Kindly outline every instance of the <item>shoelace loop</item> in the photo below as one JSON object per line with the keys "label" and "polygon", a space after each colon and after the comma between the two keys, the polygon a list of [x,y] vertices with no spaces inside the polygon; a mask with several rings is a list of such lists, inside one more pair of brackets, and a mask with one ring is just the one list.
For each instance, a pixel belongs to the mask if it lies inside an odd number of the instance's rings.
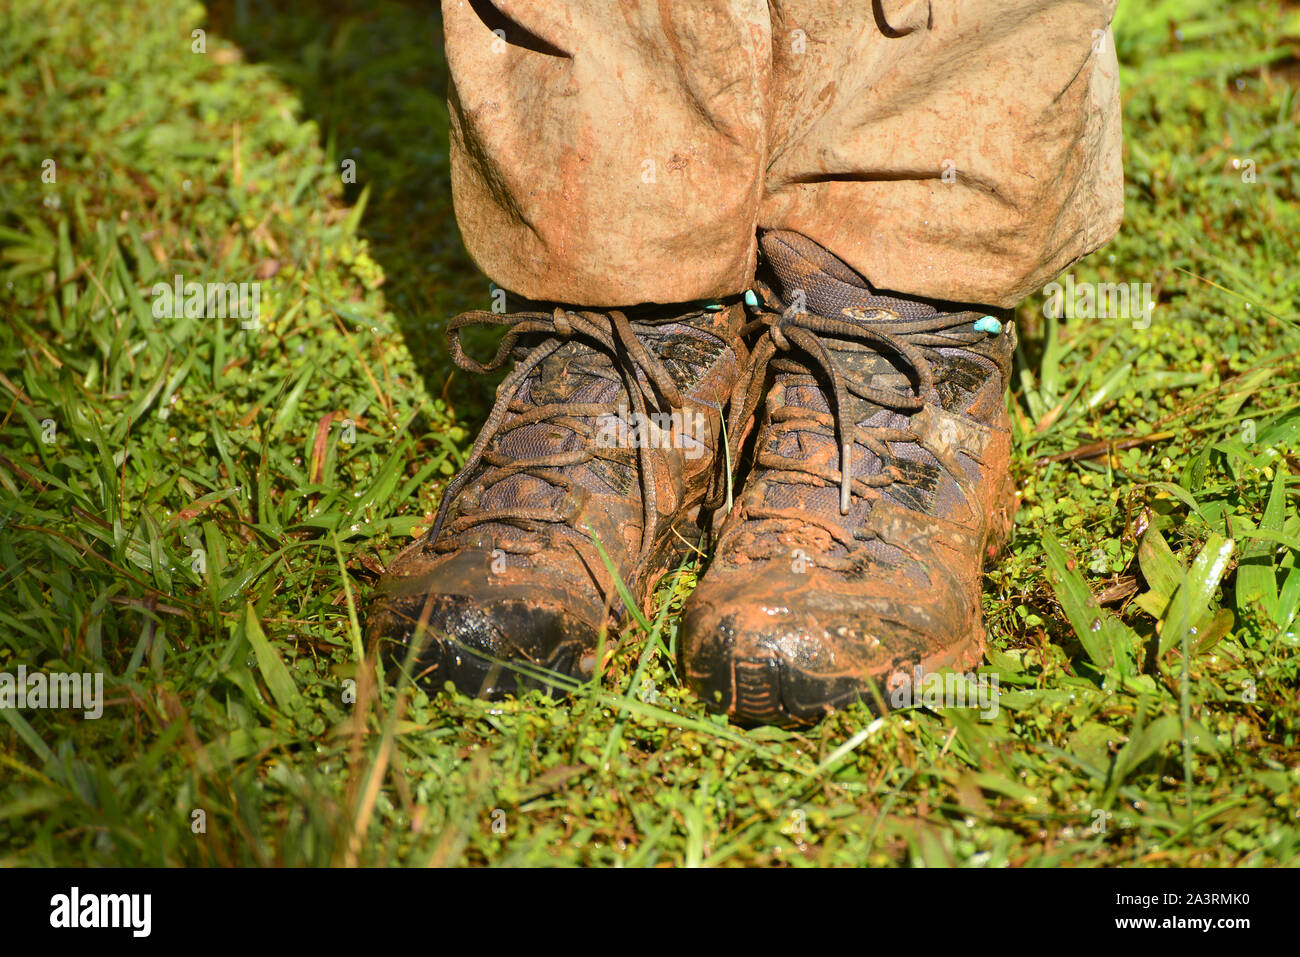
{"label": "shoelace loop", "polygon": [[[575,485],[555,469],[581,464],[597,456],[590,447],[574,452],[497,462],[487,450],[503,429],[554,419],[618,413],[616,405],[556,403],[533,407],[506,426],[506,421],[526,379],[544,361],[571,340],[581,339],[594,348],[593,361],[577,361],[579,373],[609,379],[609,367],[619,377],[635,412],[644,417],[650,402],[678,409],[683,405],[680,391],[664,365],[643,345],[626,315],[620,311],[567,310],[559,306],[551,312],[528,311],[500,314],[478,310],[464,313],[449,321],[446,333],[452,358],[458,367],[477,374],[499,370],[523,336],[538,335],[544,337],[519,358],[515,368],[499,385],[495,402],[462,470],[446,487],[427,541],[433,546],[442,530],[450,507],[485,461],[497,471],[484,481],[484,489],[512,475],[526,473],[571,493]],[[552,516],[540,510],[520,507],[479,511],[456,521],[456,532],[487,522],[502,522],[528,529],[534,522],[572,520],[571,509],[562,508]],[[642,557],[652,548],[658,516],[656,487],[653,480],[652,449],[643,442],[638,450],[644,521],[641,548]],[[492,358],[482,364],[465,353],[460,336],[465,328],[478,325],[504,325],[507,330]]]}
{"label": "shoelace loop", "polygon": [[[923,318],[896,318],[886,310],[875,310],[883,321],[878,326],[875,319],[840,319],[789,308],[774,308],[770,303],[776,298],[764,287],[755,307],[756,317],[740,330],[743,337],[762,331],[753,348],[749,374],[737,383],[728,416],[728,441],[733,461],[738,455],[744,432],[765,394],[767,370],[770,365],[781,371],[805,371],[799,360],[783,360],[777,353],[791,354],[797,348],[821,370],[830,384],[832,426],[839,450],[840,513],[846,515],[851,508],[853,483],[852,445],[859,438],[878,455],[888,441],[902,441],[896,430],[863,427],[849,420],[849,392],[879,407],[902,413],[919,411],[933,396],[935,380],[932,362],[940,358],[936,349],[968,347],[997,334],[988,324],[978,329],[978,312],[939,313]],[[894,354],[914,377],[914,395],[846,378],[822,339],[826,338],[858,343]]]}

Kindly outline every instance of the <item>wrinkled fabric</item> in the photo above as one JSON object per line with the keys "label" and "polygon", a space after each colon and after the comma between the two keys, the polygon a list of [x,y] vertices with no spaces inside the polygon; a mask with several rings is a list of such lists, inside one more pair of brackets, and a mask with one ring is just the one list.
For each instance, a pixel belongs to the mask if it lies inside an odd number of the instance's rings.
{"label": "wrinkled fabric", "polygon": [[801,233],[831,251],[880,290],[918,297],[1010,307],[1116,234],[1123,209],[1118,71],[1109,26],[1117,0],[571,0],[443,0],[450,92],[453,200],[466,247],[480,268],[496,283],[528,298],[596,307],[715,298],[748,288],[756,266],[758,230],[778,229]]}

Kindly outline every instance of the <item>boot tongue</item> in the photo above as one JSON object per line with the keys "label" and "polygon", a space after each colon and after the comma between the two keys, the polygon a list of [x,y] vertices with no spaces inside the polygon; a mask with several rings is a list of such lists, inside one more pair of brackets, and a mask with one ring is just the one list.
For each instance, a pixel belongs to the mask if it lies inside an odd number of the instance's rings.
{"label": "boot tongue", "polygon": [[[930,303],[877,294],[861,276],[824,248],[798,233],[771,230],[762,236],[762,249],[776,280],[776,290],[785,308],[800,308],[818,316],[867,323],[930,318],[942,312]],[[862,475],[877,473],[887,464],[901,474],[900,479],[885,486],[882,494],[909,509],[927,513],[940,500],[950,498],[956,486],[929,452],[916,443],[894,442],[886,463],[858,445]],[[847,380],[909,396],[916,394],[904,364],[891,353],[828,336],[822,338],[822,346],[833,353],[836,367]],[[961,412],[986,391],[986,379],[997,374],[992,364],[955,349],[940,351],[945,361],[935,368],[937,391],[921,398]],[[909,416],[851,395],[846,417],[860,426],[902,430],[911,427]],[[781,437],[779,453],[794,459],[815,445],[825,454],[835,454],[831,438],[789,433]],[[785,402],[825,413],[832,411],[822,388],[790,382]],[[838,513],[838,491],[832,488],[805,489],[802,493],[832,517]]]}
{"label": "boot tongue", "polygon": [[[591,350],[576,342],[567,342],[541,362],[530,381],[530,400],[538,404],[546,404],[572,402],[580,389],[589,391],[594,377],[583,370],[577,361],[585,355],[590,356]],[[612,393],[618,389],[616,383],[611,382],[604,391]]]}
{"label": "boot tongue", "polygon": [[[942,313],[931,303],[878,294],[854,269],[815,242],[798,233],[777,230],[765,232],[761,240],[763,252],[777,281],[777,292],[786,308],[802,306],[807,312],[827,317],[866,323],[928,318]],[[964,350],[941,350],[945,359],[937,379],[938,395],[924,397],[937,399],[945,409],[985,416],[985,410],[1001,402],[1003,384],[993,363]],[[847,375],[872,386],[911,395],[913,388],[905,370],[892,356],[870,349],[857,348],[830,337],[822,345],[835,354],[838,367]]]}
{"label": "boot tongue", "polygon": [[[785,231],[768,231],[762,238],[762,248],[777,281],[777,291],[784,306],[825,317],[863,322],[891,321],[901,318],[919,318],[938,314],[929,304],[875,294],[863,278],[842,261],[816,243],[797,233]],[[835,354],[837,366],[848,378],[876,387],[911,395],[912,388],[904,369],[890,356],[876,350],[858,347],[832,337],[823,340],[824,347]],[[814,400],[813,405],[825,404]]]}
{"label": "boot tongue", "polygon": [[871,321],[924,318],[938,314],[939,310],[927,303],[877,294],[859,274],[824,248],[800,234],[786,231],[768,231],[761,238],[762,249],[777,280],[777,291],[785,307],[802,307],[808,312],[827,317]]}

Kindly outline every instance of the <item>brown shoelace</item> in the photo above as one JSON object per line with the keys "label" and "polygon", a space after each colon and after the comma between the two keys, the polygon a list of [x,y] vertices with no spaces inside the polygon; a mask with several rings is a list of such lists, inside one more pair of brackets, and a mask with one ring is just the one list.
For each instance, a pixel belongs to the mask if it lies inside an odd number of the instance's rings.
{"label": "brown shoelace", "polygon": [[[852,444],[859,442],[884,462],[891,458],[886,443],[919,443],[922,437],[913,430],[863,426],[849,421],[848,393],[879,407],[905,414],[921,410],[934,392],[935,376],[933,366],[941,360],[938,347],[963,348],[986,340],[990,334],[970,328],[979,312],[939,313],[929,317],[893,320],[892,314],[881,312],[889,319],[887,332],[868,317],[858,321],[821,316],[804,311],[774,309],[768,304],[773,298],[768,290],[760,288],[758,315],[741,329],[742,337],[763,330],[753,348],[749,375],[737,383],[728,416],[728,439],[734,461],[745,429],[765,395],[767,368],[801,376],[808,385],[821,387],[805,364],[788,356],[797,348],[821,369],[830,384],[831,414],[795,406],[785,406],[772,414],[772,428],[781,431],[810,431],[833,438],[839,446],[840,470],[822,473],[803,461],[782,457],[759,446],[756,464],[774,470],[769,479],[791,484],[840,485],[840,514],[849,513],[855,484],[863,496],[902,478],[893,465],[878,475],[853,477]],[[878,388],[843,373],[823,341],[824,336],[859,345],[853,351],[894,353],[915,377],[914,394]],[[801,509],[798,520],[816,524],[841,541],[849,532]]]}
{"label": "brown shoelace", "polygon": [[[641,343],[625,313],[556,309],[550,313],[526,311],[504,314],[473,310],[451,319],[446,333],[455,365],[474,373],[490,373],[500,368],[523,336],[538,335],[545,337],[520,357],[515,368],[500,385],[494,405],[462,469],[445,490],[428,541],[440,551],[456,547],[449,543],[439,548],[438,541],[450,506],[484,463],[490,469],[480,477],[484,490],[509,477],[521,473],[536,477],[564,491],[567,508],[543,509],[518,507],[476,510],[447,524],[447,530],[453,537],[478,524],[501,523],[536,532],[545,523],[570,523],[576,516],[575,483],[560,470],[602,457],[632,466],[632,456],[626,449],[593,447],[529,458],[503,456],[488,448],[503,433],[547,420],[585,435],[592,430],[581,418],[619,415],[619,407],[611,403],[552,403],[536,405],[515,401],[526,379],[545,360],[568,342],[579,339],[596,348],[591,355],[574,357],[570,366],[577,373],[621,383],[634,411],[644,418],[649,402],[680,409],[682,395],[663,364]],[[639,444],[639,469],[644,519],[640,555],[643,559],[653,546],[659,513],[649,445]],[[476,325],[504,325],[508,329],[491,361],[480,363],[464,353],[460,337],[462,329]],[[506,549],[527,552],[537,548]]]}

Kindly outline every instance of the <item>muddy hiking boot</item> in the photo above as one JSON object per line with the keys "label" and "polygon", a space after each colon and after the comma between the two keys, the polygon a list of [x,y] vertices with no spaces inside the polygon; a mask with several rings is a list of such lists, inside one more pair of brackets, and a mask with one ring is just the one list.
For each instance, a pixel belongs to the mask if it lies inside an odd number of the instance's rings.
{"label": "muddy hiking boot", "polygon": [[[449,484],[430,532],[395,558],[377,588],[368,626],[390,662],[403,662],[409,645],[417,646],[412,676],[431,688],[451,681],[466,694],[493,697],[530,688],[563,686],[549,672],[580,679],[591,675],[601,626],[619,623],[626,610],[595,540],[642,607],[657,579],[700,539],[698,526],[703,500],[726,482],[718,452],[723,408],[741,372],[733,335],[745,315],[742,305],[687,311],[682,308],[608,312],[559,308],[533,310],[507,314],[472,312],[453,319],[447,331],[454,361],[469,372],[490,372],[513,356],[514,364],[462,471]],[[493,359],[483,365],[464,355],[459,334],[466,326],[499,324],[508,329]]]}
{"label": "muddy hiking boot", "polygon": [[860,699],[879,709],[918,667],[967,669],[982,658],[981,583],[983,561],[1007,537],[1015,505],[1009,474],[1009,426],[1004,399],[1015,342],[1013,326],[978,310],[876,295],[855,272],[819,246],[796,233],[768,232],[761,245],[774,280],[746,333],[759,333],[745,383],[739,385],[728,416],[728,436],[737,444],[754,412],[761,411],[749,477],[719,532],[711,564],[685,607],[682,656],[688,682],[708,704],[748,723],[811,724],[831,709]]}

